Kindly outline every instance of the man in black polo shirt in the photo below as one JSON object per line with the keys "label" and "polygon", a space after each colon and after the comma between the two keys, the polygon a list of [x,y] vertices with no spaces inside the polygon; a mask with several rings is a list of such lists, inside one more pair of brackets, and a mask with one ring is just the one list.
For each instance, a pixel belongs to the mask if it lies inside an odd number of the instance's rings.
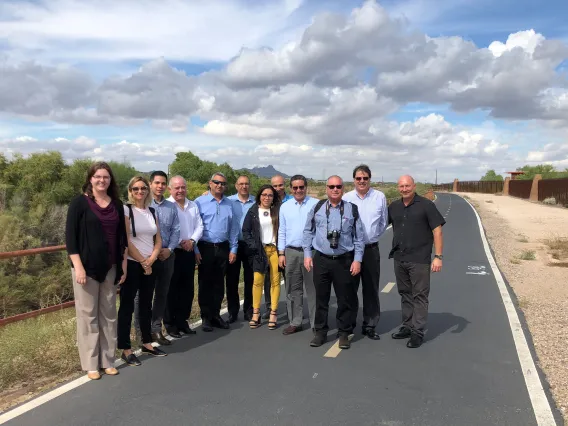
{"label": "man in black polo shirt", "polygon": [[[398,189],[402,198],[391,203],[388,209],[389,223],[393,224],[393,242],[389,258],[394,257],[394,269],[399,293],[401,297],[402,313],[402,325],[398,331],[392,334],[392,338],[397,339],[410,338],[406,346],[410,348],[417,348],[422,345],[428,312],[428,299],[430,288],[430,272],[439,272],[442,268],[442,256],[443,244],[442,227],[446,222],[433,202],[415,193],[416,186],[412,177],[405,175],[398,180]],[[433,243],[435,247],[435,254],[433,262],[431,259]]]}

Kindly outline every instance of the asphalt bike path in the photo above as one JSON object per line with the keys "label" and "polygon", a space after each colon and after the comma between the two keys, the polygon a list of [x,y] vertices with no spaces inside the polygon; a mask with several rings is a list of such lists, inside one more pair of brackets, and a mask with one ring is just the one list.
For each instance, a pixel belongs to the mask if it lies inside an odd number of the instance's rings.
{"label": "asphalt bike path", "polygon": [[279,310],[279,329],[270,331],[265,320],[259,329],[251,330],[241,317],[230,329],[204,333],[198,326],[196,336],[185,336],[164,349],[169,355],[164,358],[141,357],[142,367],[120,367],[120,375],[86,383],[9,421],[8,425],[42,426],[49,425],[244,425],[509,425],[513,426],[554,424],[544,415],[537,420],[534,407],[539,403],[528,390],[506,310],[492,269],[485,252],[475,212],[461,197],[439,193],[436,205],[445,218],[443,272],[432,275],[428,327],[424,344],[418,349],[407,349],[405,340],[392,340],[390,334],[401,324],[400,299],[394,284],[393,262],[388,259],[393,230],[388,229],[381,240],[381,319],[377,328],[382,340],[374,341],[361,336],[362,306],[361,300],[357,327],[349,350],[338,350],[335,334],[335,299],[332,294],[328,343],[318,348],[308,346],[312,336],[305,308],[304,331],[287,337],[281,333],[286,324],[285,294],[283,290]]}

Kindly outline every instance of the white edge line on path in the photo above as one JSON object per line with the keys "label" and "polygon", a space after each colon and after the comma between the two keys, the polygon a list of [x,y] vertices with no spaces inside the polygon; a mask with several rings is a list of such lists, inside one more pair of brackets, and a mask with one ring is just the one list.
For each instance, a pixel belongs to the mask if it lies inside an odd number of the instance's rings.
{"label": "white edge line on path", "polygon": [[[84,384],[92,381],[85,375],[80,377],[35,398],[0,415],[0,425],[5,423],[54,399]],[[201,325],[202,321],[201,319],[190,324],[190,328],[195,328]],[[115,367],[119,367],[125,363],[120,358],[115,361]],[[227,308],[223,308],[219,313],[222,315],[228,312]],[[137,356],[141,356],[141,350],[139,349],[134,352]],[[160,346],[159,344],[153,343],[155,347]],[[241,307],[244,301],[245,300],[240,300]],[[171,338],[168,340],[181,340]],[[280,284],[283,285],[283,279]],[[106,376],[104,373],[102,376]]]}
{"label": "white edge line on path", "polygon": [[515,307],[501,273],[491,252],[482,224],[479,214],[467,199],[464,199],[474,211],[478,224],[485,252],[495,278],[506,310],[520,363],[527,388],[537,422],[538,426],[557,426],[556,422],[542,384],[526,339]]}

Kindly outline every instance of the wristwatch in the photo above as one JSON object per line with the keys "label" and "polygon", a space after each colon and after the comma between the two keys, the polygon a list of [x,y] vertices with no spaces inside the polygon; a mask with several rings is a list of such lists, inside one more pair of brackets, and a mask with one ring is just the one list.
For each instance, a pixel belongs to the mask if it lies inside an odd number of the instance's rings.
{"label": "wristwatch", "polygon": [[195,246],[196,243],[194,239],[190,239],[189,241],[191,241]]}
{"label": "wristwatch", "polygon": [[443,255],[435,255],[434,257],[439,259],[442,260],[443,259]]}

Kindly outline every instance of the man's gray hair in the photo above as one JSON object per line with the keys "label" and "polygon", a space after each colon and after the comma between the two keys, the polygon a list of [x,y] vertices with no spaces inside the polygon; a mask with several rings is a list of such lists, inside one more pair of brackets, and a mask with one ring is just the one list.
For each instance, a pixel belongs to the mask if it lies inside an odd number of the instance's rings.
{"label": "man's gray hair", "polygon": [[336,175],[332,175],[328,177],[327,181],[328,181],[333,178],[337,178],[341,180],[341,181],[343,185],[343,180],[340,176]]}
{"label": "man's gray hair", "polygon": [[227,180],[226,176],[222,173],[220,172],[216,172],[211,176],[210,180],[213,180],[215,176],[220,176],[226,180]]}
{"label": "man's gray hair", "polygon": [[175,180],[181,180],[186,186],[187,182],[183,176],[179,175],[174,175],[176,176],[171,177],[169,181],[169,186],[171,186],[172,182]]}

